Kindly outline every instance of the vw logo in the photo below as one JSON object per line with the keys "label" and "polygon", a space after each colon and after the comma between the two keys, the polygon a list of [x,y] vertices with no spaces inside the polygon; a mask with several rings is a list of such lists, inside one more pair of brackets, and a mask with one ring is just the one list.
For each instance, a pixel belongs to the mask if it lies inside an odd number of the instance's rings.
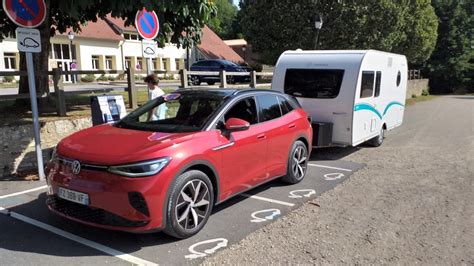
{"label": "vw logo", "polygon": [[72,173],[76,175],[80,173],[81,169],[81,165],[79,161],[76,160],[72,162],[72,167],[71,165],[72,171]]}

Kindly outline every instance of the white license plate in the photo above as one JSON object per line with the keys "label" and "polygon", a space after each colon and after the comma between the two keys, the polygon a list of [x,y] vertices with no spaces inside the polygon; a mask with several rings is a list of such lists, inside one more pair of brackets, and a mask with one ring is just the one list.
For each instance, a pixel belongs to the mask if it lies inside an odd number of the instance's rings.
{"label": "white license plate", "polygon": [[71,190],[60,187],[59,186],[57,195],[61,198],[66,200],[74,202],[85,205],[89,205],[89,197],[87,194]]}

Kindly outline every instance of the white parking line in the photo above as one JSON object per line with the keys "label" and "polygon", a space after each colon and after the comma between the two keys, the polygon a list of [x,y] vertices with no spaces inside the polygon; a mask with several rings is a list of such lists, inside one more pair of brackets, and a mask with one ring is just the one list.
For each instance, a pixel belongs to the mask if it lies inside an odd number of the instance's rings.
{"label": "white parking line", "polygon": [[348,169],[335,167],[322,165],[316,164],[312,164],[308,163],[309,166],[319,167],[321,168],[325,168],[339,170],[343,171],[352,172],[352,170]]}
{"label": "white parking line", "polygon": [[7,209],[0,207],[0,213],[40,228],[73,241],[89,247],[100,251],[115,257],[131,263],[135,265],[158,265],[158,264],[130,255],[95,242],[86,239],[57,228],[44,223],[25,216],[18,213],[12,212]]}
{"label": "white parking line", "polygon": [[22,194],[26,194],[27,193],[36,191],[44,189],[48,188],[47,187],[46,185],[43,186],[27,190],[14,193],[6,195],[0,196],[0,200],[1,199],[17,196]]}
{"label": "white parking line", "polygon": [[252,195],[245,193],[241,193],[243,194],[239,194],[242,196],[259,200],[269,202],[274,203],[291,207],[295,206],[294,205],[293,203],[290,203],[282,201],[272,199],[258,196],[254,195]]}

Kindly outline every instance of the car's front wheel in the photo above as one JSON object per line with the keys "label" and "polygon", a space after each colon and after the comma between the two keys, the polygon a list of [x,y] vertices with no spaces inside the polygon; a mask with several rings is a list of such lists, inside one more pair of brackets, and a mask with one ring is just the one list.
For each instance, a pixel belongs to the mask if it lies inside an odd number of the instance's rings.
{"label": "car's front wheel", "polygon": [[205,225],[211,213],[214,201],[213,187],[209,178],[205,173],[197,170],[190,170],[180,175],[172,184],[170,197],[168,202],[167,209],[166,226],[164,232],[176,238],[187,238],[199,232]]}
{"label": "car's front wheel", "polygon": [[306,174],[307,167],[309,156],[307,147],[302,141],[298,140],[293,143],[290,154],[288,160],[287,175],[282,178],[283,181],[292,184],[298,183],[303,180]]}

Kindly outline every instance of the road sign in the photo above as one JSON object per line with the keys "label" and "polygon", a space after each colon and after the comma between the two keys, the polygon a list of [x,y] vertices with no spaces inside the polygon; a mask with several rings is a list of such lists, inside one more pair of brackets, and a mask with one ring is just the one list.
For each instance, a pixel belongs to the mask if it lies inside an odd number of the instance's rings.
{"label": "road sign", "polygon": [[76,70],[77,68],[77,64],[73,62],[70,64],[70,69],[72,70]]}
{"label": "road sign", "polygon": [[141,70],[142,68],[141,64],[136,64],[135,68],[136,66],[136,70]]}
{"label": "road sign", "polygon": [[45,18],[46,14],[45,10],[46,6],[44,0],[3,0],[3,8],[8,17],[16,24],[21,27],[34,28],[42,24]]}
{"label": "road sign", "polygon": [[22,52],[28,52],[37,53],[41,52],[41,41],[40,34],[39,30],[35,29],[21,28],[20,27],[16,29],[17,43],[18,50]]}
{"label": "road sign", "polygon": [[159,31],[159,21],[157,16],[155,12],[153,11],[148,11],[145,9],[141,10],[136,13],[135,21],[135,25],[140,35],[145,39],[154,39],[157,35]]}
{"label": "road sign", "polygon": [[147,39],[143,39],[142,43],[142,47],[143,55],[145,58],[155,58],[157,54],[157,46],[155,42],[155,41]]}

